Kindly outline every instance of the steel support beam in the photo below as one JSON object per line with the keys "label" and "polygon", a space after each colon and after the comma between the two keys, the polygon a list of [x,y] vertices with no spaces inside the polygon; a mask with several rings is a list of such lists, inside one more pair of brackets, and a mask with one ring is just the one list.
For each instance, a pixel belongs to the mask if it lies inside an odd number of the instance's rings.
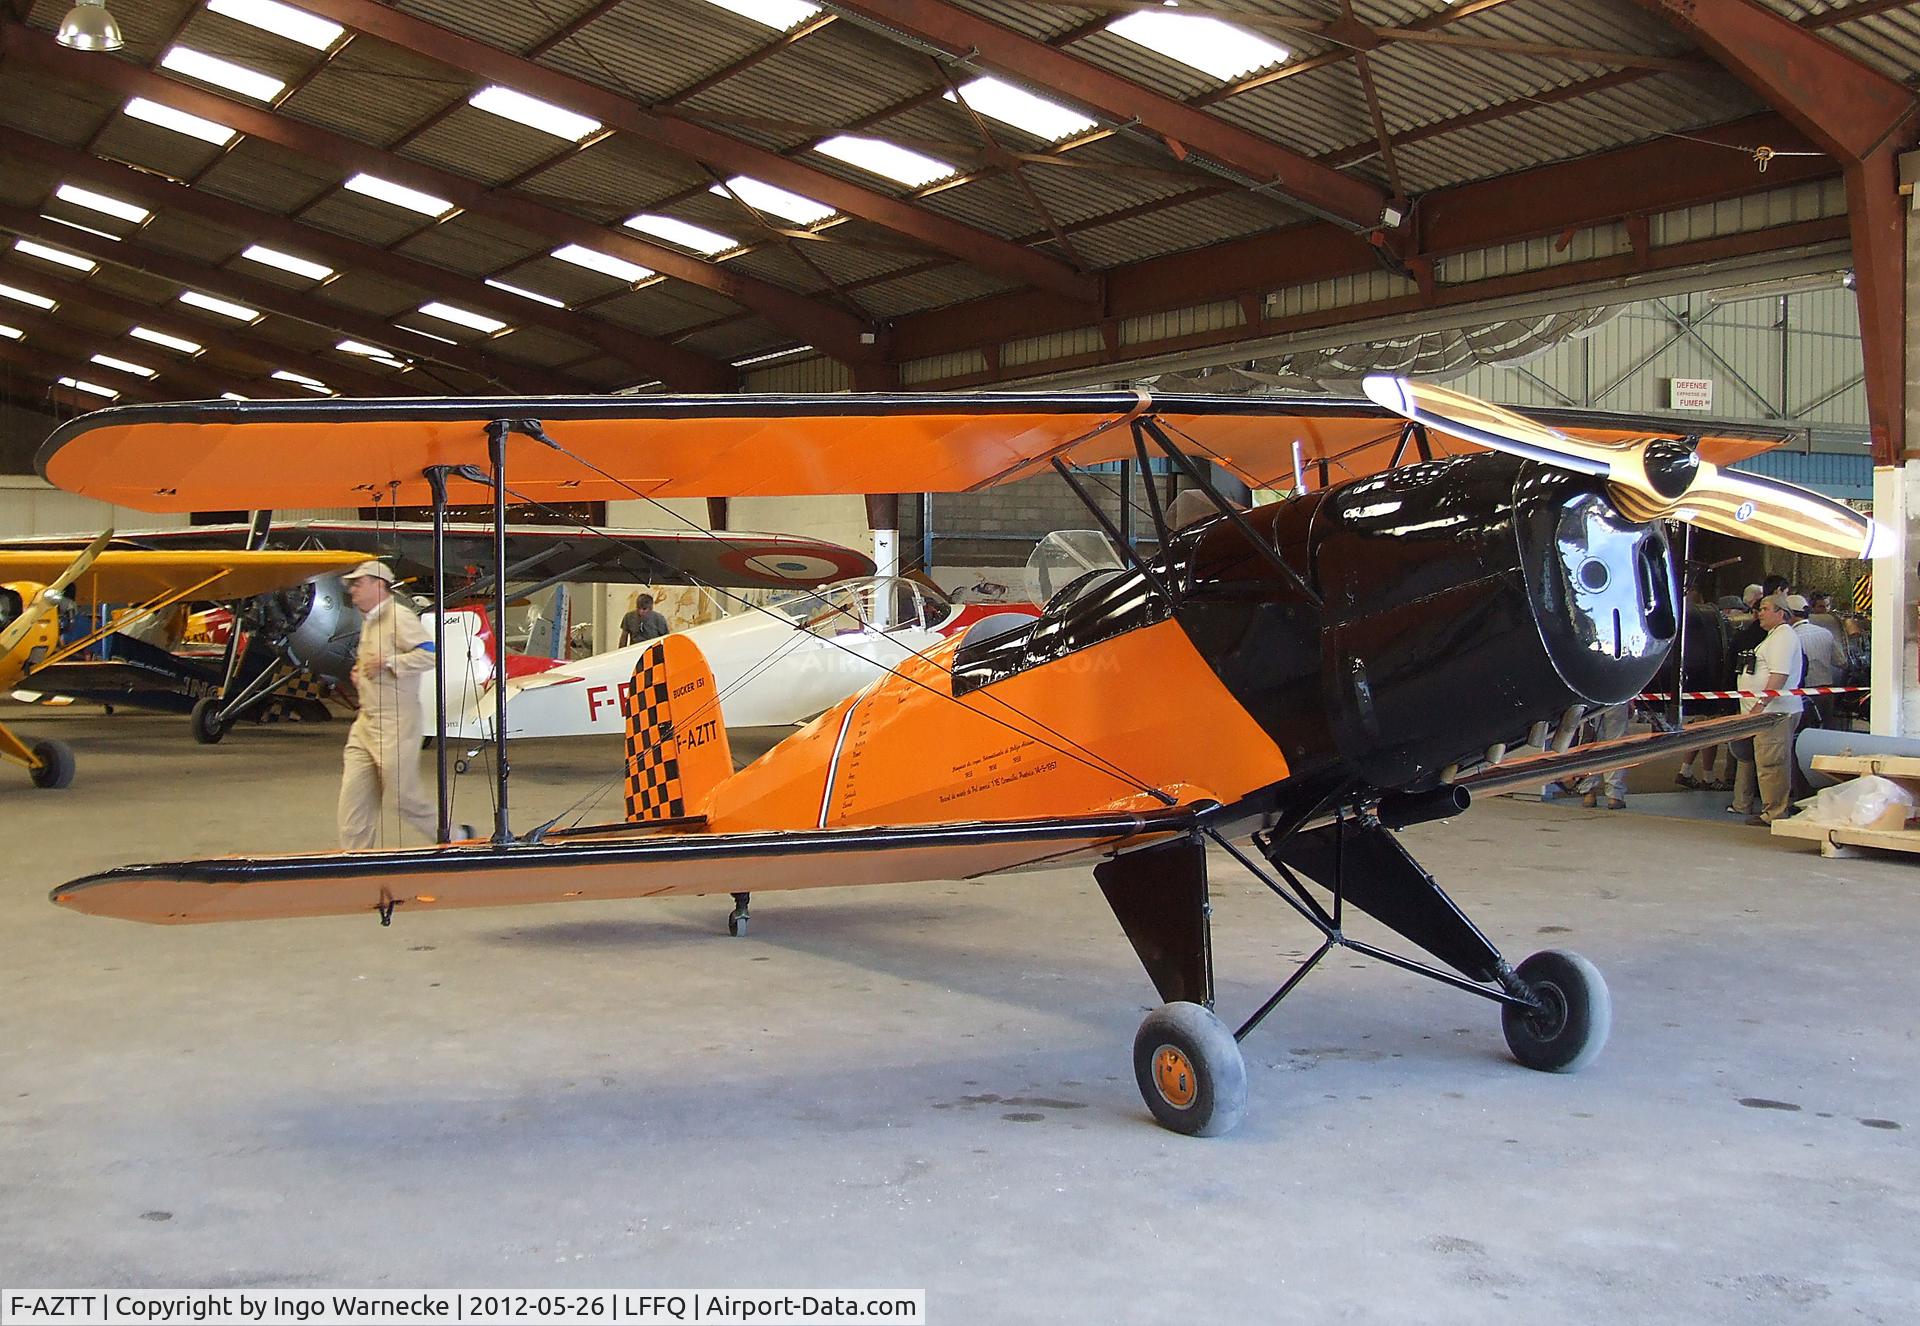
{"label": "steel support beam", "polygon": [[1341,173],[1293,151],[1033,39],[938,0],[835,0],[832,8],[994,70],[1028,86],[1042,88],[1114,120],[1136,123],[1163,138],[1177,157],[1196,151],[1226,170],[1244,177],[1252,187],[1277,194],[1306,210],[1357,232],[1379,229],[1387,195],[1370,183]]}
{"label": "steel support beam", "polygon": [[1834,243],[1848,238],[1845,218],[1830,218],[1657,248],[1646,256],[1625,254],[1437,288],[1431,295],[1416,291],[1363,304],[1339,306],[1284,318],[1264,320],[1256,326],[1231,327],[1130,344],[1119,350],[1102,350],[1022,365],[1018,374],[991,371],[918,382],[916,390],[951,391],[985,387],[1096,368],[1118,367],[1166,355],[1232,347],[1256,337],[1271,337],[1386,319],[1400,319],[1435,310],[1503,300],[1555,289],[1616,283],[1631,277],[1715,264],[1753,255]]}
{"label": "steel support beam", "polygon": [[448,298],[492,314],[511,324],[539,326],[591,344],[682,390],[730,390],[737,378],[730,366],[658,339],[501,292],[464,274],[439,267],[141,170],[74,151],[22,131],[0,138],[0,155],[39,165],[68,178],[92,183],[121,196],[131,196],[154,210],[188,215],[228,228],[251,240],[281,243],[296,252],[327,258],[343,269],[374,275],[424,292],[427,298]]}
{"label": "steel support beam", "polygon": [[1895,464],[1905,453],[1905,246],[1897,184],[1896,153],[1908,143],[1919,104],[1909,89],[1773,10],[1751,0],[1635,0],[1640,5],[1698,41],[1706,52],[1840,162],[1846,183],[1874,459],[1877,465]]}
{"label": "steel support beam", "polygon": [[466,346],[447,346],[397,335],[394,327],[383,319],[289,290],[275,283],[204,265],[128,239],[115,242],[45,221],[29,209],[0,205],[0,229],[41,240],[103,262],[153,275],[270,313],[322,327],[336,334],[383,347],[400,358],[432,361],[498,383],[519,394],[567,394],[594,390],[586,384],[539,367],[507,364]]}
{"label": "steel support beam", "polygon": [[[29,286],[42,294],[57,298],[62,306],[73,305],[173,336],[258,363],[268,370],[282,368],[298,371],[353,393],[370,396],[436,394],[438,389],[411,383],[403,376],[386,377],[357,367],[351,361],[314,359],[308,351],[278,345],[253,328],[238,333],[193,320],[170,317],[166,312],[82,282],[51,276],[38,269],[29,270],[21,260],[0,255],[0,279]],[[177,352],[129,340],[125,347],[135,358],[173,357]],[[57,226],[44,232],[51,243]],[[12,315],[0,312],[0,322]]]}
{"label": "steel support beam", "polygon": [[[782,290],[772,301],[741,298],[753,279],[714,281],[708,264],[548,206],[493,191],[469,179],[401,157],[241,101],[187,85],[124,61],[68,50],[37,30],[9,23],[0,29],[0,51],[59,76],[154,100],[349,171],[367,171],[448,199],[464,209],[512,224],[538,239],[569,240],[606,251],[671,275],[707,274],[706,284],[758,313],[775,316],[760,304],[780,305],[782,297],[849,324],[845,330],[809,317],[803,328],[830,343],[839,333],[854,336],[863,329],[857,321]],[[467,275],[332,235],[334,255],[364,270],[459,298],[518,325],[539,325],[594,345],[615,357],[686,390],[731,390],[737,379],[730,366],[656,337],[507,295]],[[291,218],[252,209],[290,243],[327,244],[311,235],[330,235]],[[76,151],[78,160],[98,160]],[[209,195],[177,186],[201,198]]]}
{"label": "steel support beam", "polygon": [[153,402],[163,398],[163,394],[145,380],[120,374],[96,365],[76,364],[62,356],[49,353],[10,339],[0,339],[0,361],[23,368],[40,377],[53,389],[68,391],[76,402],[84,403],[86,409],[101,408],[115,402],[92,394],[56,386],[59,377],[84,378],[121,391],[120,402]]}
{"label": "steel support beam", "polygon": [[483,81],[501,83],[591,117],[693,161],[752,176],[806,196],[996,274],[1084,303],[1098,302],[1099,281],[1039,253],[686,120],[640,107],[623,95],[368,0],[306,0],[304,8]]}
{"label": "steel support beam", "polygon": [[[247,394],[280,397],[308,396],[300,386],[263,375],[245,376],[223,374],[171,354],[145,354],[131,346],[119,346],[115,339],[45,313],[28,314],[9,308],[0,313],[0,318],[26,333],[29,346],[73,357],[67,376],[90,377],[99,373],[102,385],[136,387],[168,399],[214,398],[227,390],[247,389]],[[156,378],[124,373],[90,361],[92,353],[111,354],[115,349],[123,352],[112,357],[145,362],[155,370]],[[178,389],[171,392],[159,385],[163,381]]]}
{"label": "steel support beam", "polygon": [[[1414,216],[1421,258],[1533,238],[1640,214],[1656,213],[1833,176],[1833,163],[1818,157],[1781,157],[1762,175],[1747,156],[1713,144],[1769,141],[1802,146],[1807,141],[1779,116],[1765,115],[1678,138],[1670,138],[1427,194]],[[1107,273],[1110,317],[1126,318],[1379,269],[1377,255],[1361,238],[1329,223],[1311,223],[1114,269]],[[893,351],[897,363],[1087,326],[1084,311],[1032,291],[997,296],[897,320]],[[1260,333],[1261,327],[1239,328],[1241,338]]]}

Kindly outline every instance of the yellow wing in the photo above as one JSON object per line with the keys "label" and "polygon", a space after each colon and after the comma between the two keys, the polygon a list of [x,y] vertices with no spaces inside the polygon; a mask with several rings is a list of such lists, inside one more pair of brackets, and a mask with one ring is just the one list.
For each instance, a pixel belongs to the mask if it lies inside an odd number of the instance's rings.
{"label": "yellow wing", "polygon": [[[343,551],[269,551],[213,550],[163,551],[114,550],[103,552],[73,581],[73,598],[81,604],[136,603],[183,593],[192,600],[224,600],[245,598],[295,586],[316,576],[345,571],[367,559],[367,553]],[[25,581],[49,584],[74,562],[73,551],[0,551],[0,582]]]}

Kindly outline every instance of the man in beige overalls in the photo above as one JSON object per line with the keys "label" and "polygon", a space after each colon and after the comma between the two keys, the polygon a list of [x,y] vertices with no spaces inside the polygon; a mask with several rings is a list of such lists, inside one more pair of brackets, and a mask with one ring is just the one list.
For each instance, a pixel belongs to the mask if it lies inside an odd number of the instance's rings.
{"label": "man in beige overalls", "polygon": [[341,847],[351,850],[378,846],[384,790],[397,806],[398,818],[431,841],[438,839],[438,817],[432,801],[421,789],[418,766],[423,734],[423,719],[418,676],[436,666],[431,637],[413,610],[392,593],[393,573],[383,561],[365,561],[344,578],[352,605],[364,615],[354,672],[360,708],[346,743],[338,816]]}

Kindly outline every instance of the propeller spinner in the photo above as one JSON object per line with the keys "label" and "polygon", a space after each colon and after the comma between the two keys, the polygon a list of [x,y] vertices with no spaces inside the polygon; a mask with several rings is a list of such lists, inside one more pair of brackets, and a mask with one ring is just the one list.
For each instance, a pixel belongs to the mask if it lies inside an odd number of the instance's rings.
{"label": "propeller spinner", "polygon": [[1664,436],[1609,443],[1573,438],[1503,408],[1446,388],[1375,374],[1362,382],[1367,396],[1377,404],[1407,418],[1488,448],[1606,479],[1610,500],[1624,517],[1642,523],[1668,519],[1810,555],[1867,559],[1886,543],[1873,519],[1832,498],[1766,477],[1722,469],[1700,457],[1689,443]]}

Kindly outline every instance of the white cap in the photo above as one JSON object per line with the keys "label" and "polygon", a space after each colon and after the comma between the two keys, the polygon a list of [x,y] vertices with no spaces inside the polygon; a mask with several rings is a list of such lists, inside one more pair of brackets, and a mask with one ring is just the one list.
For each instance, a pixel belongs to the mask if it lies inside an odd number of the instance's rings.
{"label": "white cap", "polygon": [[1806,597],[1798,593],[1783,595],[1783,602],[1786,609],[1798,615],[1803,615],[1807,613],[1810,604]]}
{"label": "white cap", "polygon": [[369,560],[360,564],[342,577],[342,581],[350,581],[361,578],[373,578],[391,585],[396,581],[395,574],[387,564],[379,560]]}

